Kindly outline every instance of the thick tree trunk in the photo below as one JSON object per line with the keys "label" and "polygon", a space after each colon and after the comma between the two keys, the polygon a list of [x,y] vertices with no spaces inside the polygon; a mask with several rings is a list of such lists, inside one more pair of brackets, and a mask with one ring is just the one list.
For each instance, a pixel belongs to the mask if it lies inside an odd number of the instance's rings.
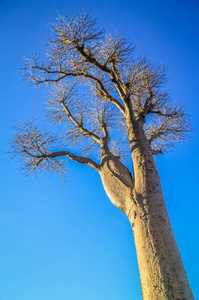
{"label": "thick tree trunk", "polygon": [[114,156],[108,152],[102,158],[102,166],[100,174],[106,192],[113,204],[126,213],[132,226],[137,254],[140,276],[143,300],[193,300],[194,298],[190,288],[171,226],[164,200],[161,188],[159,177],[152,154],[150,153],[149,149],[136,146],[132,152],[133,156],[135,185],[127,168]]}
{"label": "thick tree trunk", "polygon": [[161,194],[155,196],[157,197],[146,199],[138,199],[141,205],[137,205],[128,216],[132,226],[134,237],[138,261],[140,276],[143,299],[146,300],[167,300],[175,299],[182,300],[194,300],[177,246],[170,223],[166,208]]}
{"label": "thick tree trunk", "polygon": [[[134,199],[137,204],[128,214],[128,217],[132,225],[136,249],[138,261],[143,299],[147,300],[151,299],[164,300],[176,299],[181,300],[194,300],[187,278],[180,255],[175,239],[171,226],[167,211],[161,191],[159,192],[154,193],[149,197],[139,193],[134,194]],[[152,187],[156,183],[152,182]]]}
{"label": "thick tree trunk", "polygon": [[180,255],[170,222],[163,195],[159,177],[152,153],[151,149],[143,131],[142,127],[139,122],[135,123],[129,121],[128,128],[129,138],[132,156],[135,182],[133,192],[133,198],[134,204],[127,214],[133,229],[135,243],[138,261],[143,298],[145,300],[169,300],[173,299],[180,300],[192,300],[194,299],[186,274]]}

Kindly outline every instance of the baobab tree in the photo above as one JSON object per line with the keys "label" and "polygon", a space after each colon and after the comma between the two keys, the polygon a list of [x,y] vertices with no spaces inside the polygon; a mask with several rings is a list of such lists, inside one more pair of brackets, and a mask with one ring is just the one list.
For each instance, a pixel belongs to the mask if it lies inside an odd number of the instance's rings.
{"label": "baobab tree", "polygon": [[[25,123],[19,123],[12,139],[14,154],[19,155],[25,171],[29,174],[38,171],[50,171],[64,174],[66,158],[90,166],[99,173],[104,188],[111,202],[127,215],[133,230],[139,268],[143,300],[169,300],[174,299],[183,300],[194,299],[188,281],[171,226],[164,200],[159,177],[154,160],[154,155],[165,153],[168,149],[173,147],[176,142],[185,140],[191,130],[189,120],[180,105],[174,103],[164,88],[166,81],[166,71],[164,67],[152,63],[146,59],[134,59],[134,48],[128,41],[124,35],[108,35],[102,30],[98,30],[96,26],[96,19],[92,19],[88,14],[81,13],[68,20],[60,16],[56,24],[52,26],[52,33],[47,45],[45,61],[35,56],[25,60],[25,72],[27,80],[36,85],[46,84],[49,91],[47,102],[48,114],[48,120],[53,124],[58,123],[62,126],[61,135],[56,135],[39,129],[32,121]],[[130,157],[133,168],[133,176],[123,161],[125,155]]]}

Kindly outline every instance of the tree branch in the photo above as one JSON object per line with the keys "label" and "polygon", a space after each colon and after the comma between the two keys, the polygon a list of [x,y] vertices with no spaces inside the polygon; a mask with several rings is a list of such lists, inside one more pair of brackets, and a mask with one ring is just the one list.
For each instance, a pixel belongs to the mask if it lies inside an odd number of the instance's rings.
{"label": "tree branch", "polygon": [[82,75],[83,77],[88,78],[95,82],[96,83],[97,83],[99,90],[101,93],[101,97],[102,95],[104,99],[105,98],[117,106],[122,113],[123,115],[125,111],[125,108],[124,107],[117,99],[110,95],[106,88],[104,86],[101,80],[100,80],[92,75],[88,74],[84,74],[86,75]]}
{"label": "tree branch", "polygon": [[161,148],[159,149],[152,149],[152,155],[164,154],[163,153],[163,152]]}
{"label": "tree branch", "polygon": [[[97,84],[102,96],[117,106],[122,113],[123,115],[124,113],[124,106],[114,97],[109,93],[103,84],[101,80],[93,75],[90,74],[85,71],[81,71],[77,72],[74,71],[68,72],[64,70],[50,70],[50,68],[46,68],[42,66],[36,65],[32,66],[30,66],[23,69],[26,70],[38,70],[43,72],[49,75],[49,77],[45,77],[41,79],[37,76],[31,75],[27,75],[27,77],[30,77],[32,81],[39,85],[39,84],[51,82],[58,82],[65,78],[66,77],[81,77],[89,79]],[[51,75],[62,75],[52,79]]]}
{"label": "tree branch", "polygon": [[90,51],[88,51],[84,50],[84,46],[83,45],[81,46],[76,42],[69,41],[75,45],[74,47],[86,60],[88,62],[95,66],[101,71],[104,73],[107,73],[110,77],[112,82],[116,88],[120,96],[124,103],[125,103],[125,99],[124,84],[120,84],[122,83],[121,77],[120,79],[118,72],[117,74],[116,69],[114,63],[113,64],[113,68],[112,70],[107,67],[106,64],[102,64],[94,58]]}
{"label": "tree branch", "polygon": [[98,136],[92,132],[84,128],[83,124],[81,122],[77,121],[77,120],[72,114],[66,105],[64,101],[63,100],[62,104],[67,114],[67,115],[69,118],[76,126],[82,133],[82,134],[87,136],[91,138],[95,141],[100,144],[102,143],[102,139]]}
{"label": "tree branch", "polygon": [[62,156],[62,157],[65,156],[76,162],[87,165],[91,167],[97,171],[98,173],[100,170],[100,165],[96,163],[96,162],[89,158],[81,156],[78,156],[68,151],[60,151],[56,152],[53,152],[41,155],[39,155],[35,156],[39,159],[52,158],[54,158]]}

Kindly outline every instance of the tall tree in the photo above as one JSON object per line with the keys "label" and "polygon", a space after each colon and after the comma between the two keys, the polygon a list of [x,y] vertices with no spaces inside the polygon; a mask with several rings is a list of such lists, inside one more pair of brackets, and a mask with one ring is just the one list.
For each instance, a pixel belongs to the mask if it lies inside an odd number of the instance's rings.
{"label": "tall tree", "polygon": [[[173,147],[175,142],[186,139],[191,129],[188,118],[179,104],[174,104],[169,95],[164,89],[166,81],[166,71],[164,67],[153,64],[146,59],[134,59],[134,49],[124,35],[106,35],[103,30],[98,30],[96,26],[96,19],[92,19],[88,14],[82,13],[67,20],[59,15],[58,21],[52,28],[52,33],[47,46],[46,59],[42,60],[35,56],[25,61],[26,79],[37,86],[45,82],[50,90],[47,102],[48,110],[48,120],[52,123],[61,123],[64,133],[60,136],[52,134],[46,131],[40,131],[33,121],[19,124],[12,140],[13,144],[13,153],[21,156],[20,160],[27,173],[35,172],[36,170],[58,172],[63,175],[65,170],[65,159],[68,158],[91,167],[99,173],[105,190],[111,202],[126,214],[132,226],[137,254],[141,283],[143,299],[180,300],[194,300],[170,223],[163,196],[159,177],[153,155],[162,154],[169,148]],[[123,161],[127,154],[131,160],[133,167],[133,177]]]}

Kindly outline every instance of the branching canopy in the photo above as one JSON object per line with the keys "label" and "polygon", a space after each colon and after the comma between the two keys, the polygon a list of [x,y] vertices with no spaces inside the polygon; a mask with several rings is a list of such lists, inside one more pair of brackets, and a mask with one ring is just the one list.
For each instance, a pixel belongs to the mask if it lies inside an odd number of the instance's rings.
{"label": "branching canopy", "polygon": [[[120,158],[126,148],[130,152],[126,124],[126,117],[129,109],[132,123],[138,122],[143,129],[150,145],[153,154],[163,153],[169,148],[173,147],[176,142],[185,140],[191,130],[188,118],[180,106],[171,101],[169,94],[164,91],[166,80],[166,71],[164,67],[153,64],[145,59],[134,59],[134,48],[128,41],[124,35],[106,35],[104,30],[98,30],[96,26],[96,19],[92,19],[88,14],[83,12],[69,20],[60,16],[56,24],[52,26],[52,33],[47,45],[45,61],[35,57],[25,59],[25,72],[27,80],[37,86],[43,83],[47,84],[50,91],[47,102],[48,120],[52,123],[58,123],[62,125],[65,133],[59,138],[47,132],[42,132],[31,122],[19,125],[13,138],[13,153],[22,155],[21,159],[27,172],[32,172],[37,168],[43,170],[57,171],[62,173],[64,169],[64,156],[79,162],[92,166],[95,170],[100,171],[100,165],[96,161],[95,152],[101,153],[101,149],[106,146]],[[118,149],[119,139],[124,149]],[[73,151],[78,151],[80,155],[75,155]],[[90,154],[94,159],[88,158]],[[65,151],[66,147],[69,151]]]}

